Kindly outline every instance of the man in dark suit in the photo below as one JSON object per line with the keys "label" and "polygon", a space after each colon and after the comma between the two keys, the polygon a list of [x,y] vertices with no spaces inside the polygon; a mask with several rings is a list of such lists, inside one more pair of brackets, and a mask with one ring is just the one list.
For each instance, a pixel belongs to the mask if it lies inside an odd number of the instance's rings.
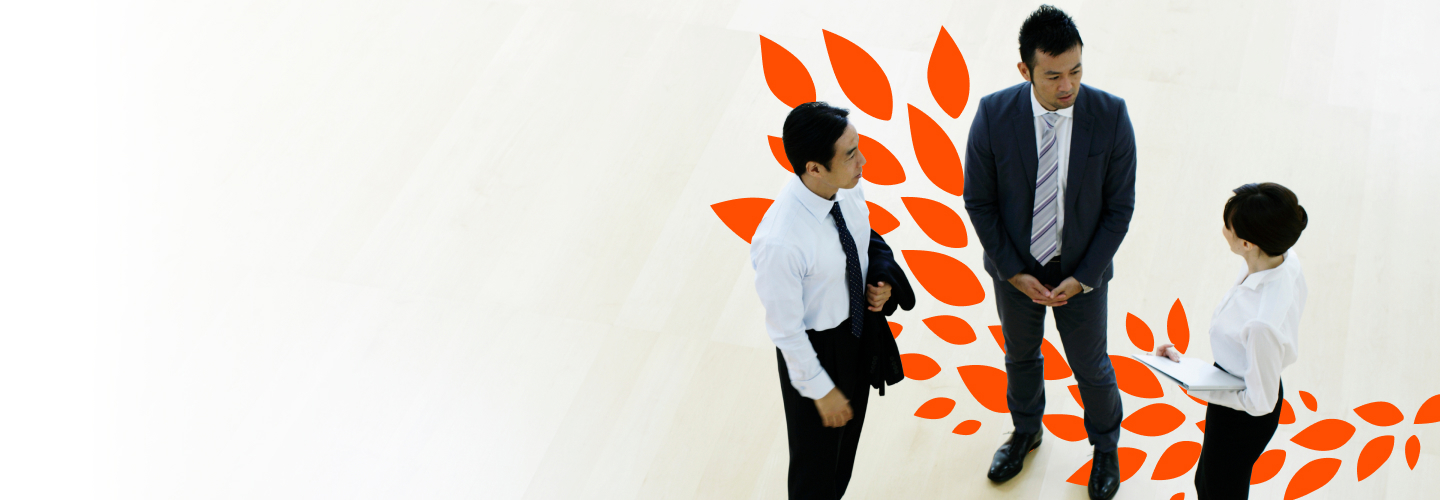
{"label": "man in dark suit", "polygon": [[1092,499],[1112,499],[1119,486],[1118,438],[1122,416],[1121,399],[1107,351],[1107,285],[1113,274],[1112,259],[1126,233],[1133,210],[1136,161],[1134,135],[1123,99],[1080,83],[1083,44],[1073,20],[1060,10],[1045,4],[1027,19],[1020,32],[1021,62],[1016,65],[1026,81],[981,99],[969,136],[966,151],[964,201],[974,228],[985,250],[984,269],[993,277],[996,301],[1006,347],[1007,399],[1015,431],[997,451],[987,476],[1000,483],[1020,473],[1025,456],[1040,444],[1045,401],[1041,350],[1045,312],[1050,307],[1085,407],[1085,427],[1095,454],[1088,490]]}

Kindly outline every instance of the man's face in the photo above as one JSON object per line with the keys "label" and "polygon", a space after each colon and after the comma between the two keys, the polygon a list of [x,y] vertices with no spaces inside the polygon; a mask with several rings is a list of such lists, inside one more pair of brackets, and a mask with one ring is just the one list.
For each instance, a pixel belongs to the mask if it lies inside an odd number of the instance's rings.
{"label": "man's face", "polygon": [[1052,111],[1072,107],[1080,88],[1082,72],[1081,63],[1082,47],[1078,44],[1065,52],[1054,56],[1035,50],[1035,68],[1027,68],[1024,62],[1019,63],[1019,68],[1023,77],[1032,82],[1037,100],[1047,109]]}
{"label": "man's face", "polygon": [[829,162],[830,169],[828,171],[813,161],[808,165],[809,175],[818,175],[820,182],[829,187],[839,189],[850,189],[856,186],[862,175],[862,168],[866,161],[864,156],[858,149],[859,134],[853,124],[848,124],[845,130],[834,145],[835,155]]}

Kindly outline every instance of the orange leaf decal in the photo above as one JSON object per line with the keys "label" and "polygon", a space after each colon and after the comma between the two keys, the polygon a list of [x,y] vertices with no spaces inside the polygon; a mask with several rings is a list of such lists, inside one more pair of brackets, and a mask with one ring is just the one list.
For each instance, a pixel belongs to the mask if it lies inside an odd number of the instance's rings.
{"label": "orange leaf decal", "polygon": [[767,84],[774,95],[781,101],[792,108],[804,103],[816,101],[816,91],[811,77],[804,65],[792,53],[765,37],[761,36],[761,50],[763,70]]}
{"label": "orange leaf decal", "polygon": [[1203,446],[1199,442],[1187,441],[1181,441],[1172,445],[1164,452],[1158,460],[1152,475],[1152,480],[1167,480],[1176,478],[1188,472],[1197,462]]}
{"label": "orange leaf decal", "polygon": [[992,334],[997,344],[1002,351],[1002,355],[1006,351],[1005,346],[1002,327],[998,325],[994,325],[989,327],[988,327]]}
{"label": "orange leaf decal", "polygon": [[872,202],[866,202],[870,212],[869,219],[871,227],[878,233],[882,235],[886,234],[898,227],[899,223],[898,219],[882,207]]}
{"label": "orange leaf decal", "polygon": [[1171,343],[1175,346],[1176,350],[1183,354],[1186,352],[1190,338],[1190,332],[1186,315],[1181,301],[1178,298],[1174,303],[1169,313],[1167,324],[1167,333]]}
{"label": "orange leaf decal", "polygon": [[957,345],[964,345],[975,341],[977,337],[971,326],[961,318],[947,315],[941,315],[924,319],[923,322],[936,336],[949,343]]}
{"label": "orange leaf decal", "polygon": [[1315,397],[1306,391],[1298,391],[1304,405],[1308,409],[1313,412],[1317,411],[1318,403]]}
{"label": "orange leaf decal", "polygon": [[1269,480],[1276,476],[1283,466],[1286,458],[1286,452],[1281,449],[1272,449],[1263,453],[1256,461],[1252,469],[1252,475],[1250,481],[1251,485],[1260,484]]}
{"label": "orange leaf decal", "polygon": [[1148,326],[1139,318],[1133,314],[1127,313],[1126,322],[1126,328],[1130,341],[1139,349],[1148,353],[1153,352],[1154,348],[1154,337],[1152,332]]}
{"label": "orange leaf decal", "polygon": [[914,353],[909,353],[905,354],[901,354],[902,369],[906,377],[916,380],[927,380],[939,373],[940,369],[939,365],[932,359],[922,354]]}
{"label": "orange leaf decal", "polygon": [[905,174],[898,159],[882,144],[870,137],[859,134],[859,148],[866,158],[862,176],[871,183],[879,185],[895,185],[905,182]]}
{"label": "orange leaf decal", "polygon": [[970,79],[967,66],[962,54],[944,27],[942,27],[938,36],[930,58],[927,70],[927,78],[931,93],[944,112],[952,118],[958,118],[966,106],[970,89]]}
{"label": "orange leaf decal", "polygon": [[[1118,451],[1121,473],[1121,482],[1128,480],[1143,464],[1147,456],[1145,452],[1134,448],[1120,447]],[[1093,462],[1093,458],[1074,473],[1066,482],[1083,486],[1087,486]]]}
{"label": "orange leaf decal", "polygon": [[903,330],[903,326],[897,323],[893,322],[887,322],[893,337],[897,339]]}
{"label": "orange leaf decal", "polygon": [[1386,462],[1392,453],[1395,442],[1394,436],[1386,435],[1374,439],[1367,443],[1359,455],[1357,467],[1357,478],[1362,481],[1371,475]]}
{"label": "orange leaf decal", "polygon": [[1044,372],[1043,376],[1044,380],[1060,380],[1070,376],[1072,374],[1071,370],[1060,353],[1052,344],[1049,340],[1042,338],[1042,355],[1044,359]]}
{"label": "orange leaf decal", "polygon": [[1158,398],[1163,396],[1163,390],[1153,373],[1140,362],[1128,357],[1109,355],[1117,380],[1119,389],[1133,396],[1144,398]]}
{"label": "orange leaf decal", "polygon": [[1342,420],[1336,419],[1325,419],[1311,425],[1292,438],[1292,442],[1309,449],[1319,451],[1331,451],[1344,445],[1353,435],[1356,430],[1354,426]]}
{"label": "orange leaf decal", "polygon": [[1069,385],[1068,388],[1072,396],[1082,409],[1084,409],[1084,404],[1083,399],[1080,393],[1077,385]]}
{"label": "orange leaf decal", "polygon": [[1282,425],[1286,425],[1294,423],[1296,420],[1295,414],[1292,407],[1288,401],[1288,399],[1282,399],[1281,408],[1281,414],[1277,422]]}
{"label": "orange leaf decal", "polygon": [[974,273],[963,263],[945,254],[919,250],[901,250],[902,255],[914,277],[931,296],[947,305],[956,306],[970,306],[980,303],[985,297],[985,293]]}
{"label": "orange leaf decal", "polygon": [[1205,425],[1206,421],[1205,420],[1201,420],[1197,422],[1196,421],[1196,425],[1203,434],[1205,431]]}
{"label": "orange leaf decal", "polygon": [[1420,444],[1417,436],[1412,435],[1406,442],[1405,452],[1408,465],[1411,470],[1414,469],[1418,461],[1420,449]]}
{"label": "orange leaf decal", "polygon": [[1440,395],[1436,395],[1425,401],[1417,411],[1416,417],[1414,423],[1417,424],[1426,424],[1440,421]]}
{"label": "orange leaf decal", "polygon": [[1163,403],[1155,403],[1142,408],[1134,412],[1122,421],[1122,427],[1136,434],[1152,437],[1164,435],[1179,427],[1185,420],[1185,415],[1179,410],[1170,405]]}
{"label": "orange leaf decal", "polygon": [[848,40],[827,30],[822,30],[828,52],[836,78],[842,90],[849,100],[867,114],[881,120],[890,120],[893,110],[893,103],[890,85],[887,77],[879,65],[867,52]]}
{"label": "orange leaf decal", "polygon": [[772,136],[767,136],[770,149],[777,162],[789,173],[794,174],[793,166],[789,162],[788,158],[784,150],[783,138]]}
{"label": "orange leaf decal", "polygon": [[1341,464],[1341,460],[1333,458],[1322,458],[1310,462],[1300,468],[1292,478],[1285,491],[1284,500],[1291,500],[1302,497],[1321,488],[1333,478]]}
{"label": "orange leaf decal", "polygon": [[961,435],[971,435],[978,431],[981,426],[981,422],[974,420],[967,420],[954,427],[953,433]]}
{"label": "orange leaf decal", "polygon": [[921,230],[935,243],[952,248],[962,248],[968,245],[968,236],[964,223],[957,213],[944,204],[924,198],[916,197],[901,197],[902,201]]}
{"label": "orange leaf decal", "polygon": [[1181,493],[1177,493],[1173,496],[1172,496],[1170,500],[1183,500],[1184,498],[1184,494],[1182,491]]}
{"label": "orange leaf decal", "polygon": [[1182,392],[1188,397],[1192,400],[1199,404],[1203,406],[1208,406],[1208,403],[1205,401],[1188,394],[1188,391],[1182,387],[1181,388]]}
{"label": "orange leaf decal", "polygon": [[712,209],[728,228],[747,243],[750,243],[755,231],[764,215],[774,200],[763,198],[740,198],[717,203],[711,205]]}
{"label": "orange leaf decal", "polygon": [[1062,414],[1047,414],[1042,417],[1042,422],[1046,428],[1053,435],[1065,441],[1074,442],[1085,439],[1089,436],[1084,427],[1084,423],[1083,418],[1077,416]]}
{"label": "orange leaf decal", "polygon": [[914,415],[921,418],[930,419],[939,419],[944,417],[951,413],[956,404],[954,400],[941,397],[932,399],[928,401],[918,408]]}
{"label": "orange leaf decal", "polygon": [[963,196],[964,180],[963,169],[959,154],[946,132],[935,122],[924,113],[912,105],[908,105],[912,143],[919,163],[922,170],[932,183],[944,191],[955,196]]}
{"label": "orange leaf decal", "polygon": [[1005,372],[999,369],[983,365],[969,365],[958,367],[959,374],[970,393],[988,410],[999,413],[1009,413],[1008,404],[1006,400],[1007,378]]}
{"label": "orange leaf decal", "polygon": [[1381,401],[1377,401],[1355,408],[1354,411],[1363,419],[1370,424],[1383,427],[1394,425],[1400,423],[1405,418],[1397,407],[1390,403]]}

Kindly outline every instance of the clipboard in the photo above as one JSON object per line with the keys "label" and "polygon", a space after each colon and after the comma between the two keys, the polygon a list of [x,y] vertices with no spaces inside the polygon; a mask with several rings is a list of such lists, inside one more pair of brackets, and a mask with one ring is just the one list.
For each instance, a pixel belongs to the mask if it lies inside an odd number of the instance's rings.
{"label": "clipboard", "polygon": [[1174,362],[1165,357],[1160,357],[1148,355],[1132,355],[1131,357],[1141,362],[1153,370],[1175,381],[1188,391],[1229,390],[1241,390],[1246,387],[1242,379],[1220,369],[1208,362],[1195,358],[1182,357],[1180,362]]}

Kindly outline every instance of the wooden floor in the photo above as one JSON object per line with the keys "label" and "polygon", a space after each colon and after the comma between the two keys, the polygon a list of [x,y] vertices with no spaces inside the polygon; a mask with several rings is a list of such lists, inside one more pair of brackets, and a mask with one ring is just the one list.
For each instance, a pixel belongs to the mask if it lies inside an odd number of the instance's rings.
{"label": "wooden floor", "polygon": [[[36,222],[16,235],[27,256],[67,269],[65,277],[99,284],[78,309],[46,306],[69,286],[15,291],[35,334],[10,333],[9,405],[0,491],[28,491],[24,498],[425,498],[784,498],[788,458],[773,347],[765,333],[746,245],[710,206],[737,198],[773,198],[788,177],[768,150],[788,110],[766,84],[759,37],[773,40],[805,64],[821,99],[853,109],[856,127],[895,153],[908,179],[897,186],[866,185],[868,198],[896,216],[892,247],[944,253],[979,273],[988,299],[968,308],[947,305],[922,292],[917,308],[896,315],[901,351],[931,357],[942,369],[929,380],[908,380],[873,398],[848,498],[1083,499],[1085,488],[1065,482],[1090,459],[1087,444],[1048,437],[1017,479],[997,487],[983,477],[992,452],[1010,430],[1009,416],[983,408],[955,367],[1004,364],[987,327],[998,323],[977,239],[957,250],[931,242],[906,210],[901,197],[929,197],[963,214],[963,200],[933,185],[915,161],[907,104],[929,115],[961,149],[980,97],[1018,82],[1016,35],[1033,2],[810,2],[790,0],[278,1],[203,2],[159,1],[103,5],[81,25],[93,38],[98,119],[83,182],[44,188],[90,204],[82,212],[6,211]],[[1429,499],[1440,487],[1440,426],[1413,423],[1422,404],[1440,392],[1437,316],[1440,102],[1437,95],[1440,3],[1417,1],[1058,2],[1074,17],[1086,42],[1084,82],[1125,98],[1138,139],[1136,217],[1115,261],[1109,312],[1111,354],[1136,353],[1125,326],[1131,313],[1164,342],[1172,305],[1181,300],[1194,341],[1188,355],[1209,358],[1208,319],[1241,263],[1221,238],[1220,210],[1232,187],[1269,180],[1293,188],[1311,216],[1298,246],[1310,287],[1298,362],[1283,373],[1296,423],[1283,425],[1269,447],[1287,452],[1277,476],[1252,488],[1252,498],[1282,498],[1288,486],[1325,484],[1304,498]],[[1168,384],[1161,399],[1123,396],[1127,414],[1159,402],[1181,410],[1185,422],[1160,437],[1122,431],[1121,444],[1145,455],[1117,499],[1194,498],[1193,469],[1175,479],[1152,479],[1165,451],[1175,442],[1200,440],[1205,409]],[[844,37],[871,54],[888,76],[895,116],[882,121],[856,109],[835,79],[822,29]],[[943,26],[969,66],[970,104],[957,120],[945,115],[927,85],[926,65]],[[1326,418],[1353,425],[1353,435],[1334,451],[1310,450],[1290,438]],[[954,315],[973,325],[979,340],[958,346],[936,337],[922,319]],[[1372,476],[1358,480],[1361,449],[1381,436],[1394,436],[1394,450]],[[1081,415],[1065,380],[1047,381],[1048,413]],[[1388,427],[1369,423],[1353,409],[1377,401],[1392,403],[1404,420]],[[956,402],[943,419],[918,418],[917,408],[936,397]],[[83,221],[80,238],[54,229],[62,221]],[[98,260],[57,243],[83,244],[98,250]],[[971,436],[951,432],[967,419],[981,423]],[[49,282],[44,268],[32,268],[31,283]],[[1413,471],[1405,448],[1418,442]]]}

